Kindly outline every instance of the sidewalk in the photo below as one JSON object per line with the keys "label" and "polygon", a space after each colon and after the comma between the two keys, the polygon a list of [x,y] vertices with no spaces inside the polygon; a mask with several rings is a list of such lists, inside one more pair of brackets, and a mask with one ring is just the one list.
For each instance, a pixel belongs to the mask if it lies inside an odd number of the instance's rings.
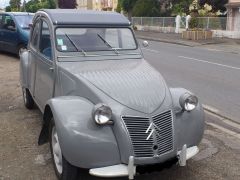
{"label": "sidewalk", "polygon": [[152,32],[148,31],[135,31],[137,38],[142,39],[162,42],[176,44],[193,47],[200,46],[201,46],[217,51],[222,51],[229,52],[233,53],[240,54],[240,39],[219,38],[215,38],[208,40],[197,40],[199,41],[186,40],[182,39],[181,34],[169,33]]}

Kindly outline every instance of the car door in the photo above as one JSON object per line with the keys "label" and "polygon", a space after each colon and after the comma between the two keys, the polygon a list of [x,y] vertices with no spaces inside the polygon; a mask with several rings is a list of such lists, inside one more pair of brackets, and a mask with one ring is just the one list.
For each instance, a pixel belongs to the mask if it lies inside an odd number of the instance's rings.
{"label": "car door", "polygon": [[43,112],[46,102],[53,97],[54,85],[54,63],[52,55],[52,45],[51,41],[52,37],[49,26],[46,20],[43,19],[41,23],[39,43],[38,50],[35,56],[36,68],[34,93],[33,93],[35,100],[40,108]]}
{"label": "car door", "polygon": [[31,33],[30,42],[28,48],[29,48],[28,69],[28,88],[32,95],[34,95],[35,84],[36,74],[36,60],[38,55],[39,43],[41,29],[41,20],[39,19],[37,20],[36,20]]}
{"label": "car door", "polygon": [[16,51],[18,44],[19,39],[16,25],[13,18],[9,15],[5,14],[3,17],[2,31],[2,35],[1,39],[4,52],[5,51],[12,52],[16,52]]}

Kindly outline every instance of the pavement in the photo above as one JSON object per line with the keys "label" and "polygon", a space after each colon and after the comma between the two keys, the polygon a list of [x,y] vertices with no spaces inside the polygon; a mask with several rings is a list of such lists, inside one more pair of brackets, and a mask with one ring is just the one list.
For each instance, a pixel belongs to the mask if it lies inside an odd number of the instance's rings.
{"label": "pavement", "polygon": [[140,39],[144,39],[146,40],[162,42],[167,43],[175,44],[192,47],[196,47],[201,46],[205,48],[212,49],[212,51],[221,51],[235,53],[240,53],[240,39],[220,38],[214,38],[207,40],[199,40],[195,41],[191,40],[186,40],[182,39],[181,34],[171,33],[166,33],[147,31],[135,31],[136,37]]}
{"label": "pavement", "polygon": [[[40,132],[42,124],[42,115],[37,108],[31,111],[27,110],[24,106],[19,81],[19,59],[9,54],[0,53],[0,180],[30,180],[34,179],[39,180],[56,180],[54,172],[48,143],[42,146],[37,145],[38,136]],[[199,146],[200,152],[192,159],[187,162],[187,167],[172,166],[174,167],[163,169],[162,171],[136,176],[135,180],[171,180],[175,179],[182,180],[204,180],[208,179],[215,180],[223,180],[227,179],[236,180],[240,180],[240,127],[238,127],[231,121],[227,121],[207,112],[206,115],[206,124],[204,136]],[[149,58],[149,63],[154,64],[160,62],[162,67],[156,66],[157,69],[162,70],[166,67],[166,71],[171,70],[163,64],[169,64],[169,67],[173,66],[171,59],[167,59],[166,54],[156,54],[150,51],[155,56],[159,57],[155,59]],[[164,47],[172,49],[172,54],[182,51],[181,47],[170,47],[161,43],[162,52],[167,50]],[[180,81],[176,86],[180,85],[184,86],[189,84],[187,83],[182,84],[181,79],[175,79]],[[187,69],[192,68],[189,61],[187,64],[183,64]],[[173,84],[170,77],[166,73],[167,82]],[[144,50],[145,57],[149,57],[149,51]],[[157,50],[157,46],[150,42],[150,49],[153,45]],[[177,63],[175,69],[182,68]],[[92,178],[98,180],[107,180],[100,178]],[[126,178],[117,178],[120,180],[126,180]],[[185,76],[183,72],[183,80]]]}
{"label": "pavement", "polygon": [[160,42],[158,41],[149,41],[149,47],[143,48],[143,52],[145,59],[163,75],[167,83],[172,87],[183,87],[190,90],[198,96],[200,101],[204,104],[204,108],[224,119],[227,119],[239,124],[240,122],[240,98],[239,94],[240,90],[240,54],[233,53],[222,51],[217,51],[201,46],[196,46],[192,47]]}

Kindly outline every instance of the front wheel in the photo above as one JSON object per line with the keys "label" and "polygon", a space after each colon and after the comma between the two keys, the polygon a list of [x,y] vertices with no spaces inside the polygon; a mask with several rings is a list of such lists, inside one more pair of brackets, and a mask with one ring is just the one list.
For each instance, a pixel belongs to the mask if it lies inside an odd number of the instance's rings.
{"label": "front wheel", "polygon": [[78,173],[78,168],[70,164],[64,157],[62,153],[61,148],[59,142],[59,140],[55,125],[53,119],[50,124],[50,134],[49,132],[50,137],[49,138],[51,154],[52,156],[55,173],[59,180],[73,180],[77,179]]}
{"label": "front wheel", "polygon": [[28,109],[33,109],[34,105],[34,101],[28,89],[24,88],[22,88],[23,98],[25,107]]}

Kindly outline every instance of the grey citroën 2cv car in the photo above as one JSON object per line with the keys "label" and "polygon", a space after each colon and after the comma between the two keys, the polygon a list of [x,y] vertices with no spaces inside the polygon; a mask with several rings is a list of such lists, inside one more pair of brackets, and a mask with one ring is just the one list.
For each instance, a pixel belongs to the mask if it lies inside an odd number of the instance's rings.
{"label": "grey citro\u00ebn 2cv car", "polygon": [[163,164],[171,160],[181,166],[186,166],[186,161],[198,153],[198,145],[203,135],[204,127],[204,113],[201,105],[194,94],[182,88],[169,88],[160,74],[146,61],[136,40],[130,23],[123,15],[112,12],[104,12],[56,9],[58,10],[41,10],[36,13],[34,19],[27,51],[22,52],[20,64],[21,83],[25,106],[30,109],[36,104],[43,114],[43,126],[39,138],[39,145],[49,142],[56,174],[59,179],[75,179],[77,175],[82,176],[78,168],[87,169],[90,175],[101,177],[117,177],[126,176],[132,179],[138,171],[138,167]]}

